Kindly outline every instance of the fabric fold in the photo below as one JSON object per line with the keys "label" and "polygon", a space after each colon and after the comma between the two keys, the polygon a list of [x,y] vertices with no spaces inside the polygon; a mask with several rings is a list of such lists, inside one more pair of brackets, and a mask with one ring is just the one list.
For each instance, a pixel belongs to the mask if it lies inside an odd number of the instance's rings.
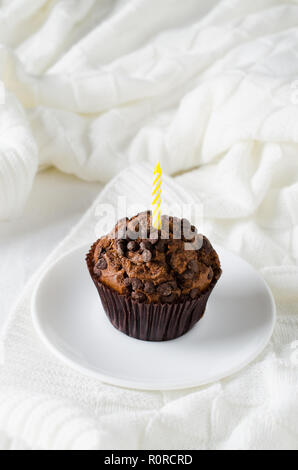
{"label": "fabric fold", "polygon": [[[37,0],[22,10],[20,0],[13,0],[0,9],[0,77],[6,88],[24,108],[23,123],[37,149],[25,158],[27,166],[43,168],[45,164],[90,181],[107,182],[131,163],[161,161],[164,171],[171,175],[199,168],[202,185],[208,185],[211,198],[218,193],[223,196],[220,211],[213,210],[218,204],[217,197],[211,208],[216,217],[230,217],[229,209],[234,206],[233,217],[246,217],[254,213],[263,202],[268,207],[276,197],[282,206],[290,204],[292,196],[283,195],[298,176],[298,169],[293,160],[298,144],[296,125],[298,114],[297,108],[298,70],[296,65],[298,5],[294,2],[287,3],[275,0],[262,0],[245,5],[241,0],[228,0],[207,2],[168,0],[151,2],[126,0],[112,2],[87,0],[76,8],[73,0],[47,2]],[[24,204],[29,190],[24,182],[19,184],[20,196],[12,205]],[[0,141],[0,164],[7,165],[10,150]],[[10,136],[10,146],[22,149],[23,139],[21,131],[19,136]],[[10,104],[0,105],[0,115],[7,116]],[[274,187],[277,175],[284,172],[281,187]],[[15,171],[22,172],[22,159],[15,162]],[[8,216],[0,209],[0,218]]]}
{"label": "fabric fold", "polygon": [[[297,408],[298,372],[297,361],[298,313],[294,287],[298,281],[298,275],[294,266],[290,267],[286,265],[264,268],[263,273],[273,289],[278,305],[278,321],[272,340],[258,359],[234,376],[207,386],[180,391],[156,392],[130,390],[105,384],[72,370],[58,360],[43,346],[34,330],[31,318],[31,296],[37,281],[50,265],[66,252],[85,244],[90,244],[102,233],[100,204],[110,204],[115,207],[118,197],[126,196],[128,205],[135,211],[149,205],[151,198],[149,189],[152,182],[152,167],[141,165],[126,169],[107,185],[78,225],[50,256],[25,289],[7,324],[1,343],[4,354],[4,363],[0,369],[0,432],[8,439],[16,438],[31,448],[56,449],[116,449],[142,448],[157,449],[187,449],[191,448],[210,449],[297,448]],[[163,181],[164,204],[195,204],[199,201],[174,180],[165,177]],[[205,228],[212,241],[218,242],[217,236],[208,223]],[[254,245],[250,245],[244,253],[249,260],[253,259]],[[291,280],[281,284],[282,278]]]}
{"label": "fabric fold", "polygon": [[[297,449],[298,424],[298,368],[297,364],[298,316],[297,292],[298,232],[297,228],[298,182],[298,73],[297,56],[298,34],[298,3],[293,1],[267,0],[252,2],[240,0],[203,1],[191,0],[141,0],[92,1],[56,0],[11,0],[0,3],[0,79],[5,88],[5,102],[0,104],[0,219],[11,218],[21,212],[38,169],[49,165],[88,181],[102,181],[107,186],[80,223],[57,248],[30,282],[11,315],[1,343],[5,361],[0,370],[0,442],[9,447],[12,437],[32,448],[116,448]],[[274,294],[278,310],[278,322],[271,342],[258,360],[234,376],[210,386],[175,392],[141,392],[112,387],[78,374],[57,361],[43,348],[32,327],[30,301],[35,284],[46,268],[66,251],[85,243],[90,245],[103,231],[98,203],[115,204],[119,196],[126,196],[135,213],[150,206],[151,168],[159,160],[165,173],[174,178],[165,178],[164,201],[170,204],[197,204],[201,209],[201,217],[193,222],[212,240],[239,254],[257,268],[268,282]]]}

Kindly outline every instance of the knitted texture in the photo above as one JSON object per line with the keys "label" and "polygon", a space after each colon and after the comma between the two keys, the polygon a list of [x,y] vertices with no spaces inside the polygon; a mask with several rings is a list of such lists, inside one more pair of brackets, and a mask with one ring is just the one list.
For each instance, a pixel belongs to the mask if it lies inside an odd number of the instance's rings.
{"label": "knitted texture", "polygon": [[[159,392],[130,390],[104,384],[95,379],[87,377],[65,366],[45,349],[33,329],[30,304],[33,290],[37,280],[50,264],[66,251],[84,244],[90,244],[100,233],[94,229],[98,227],[100,202],[114,204],[118,196],[127,196],[128,203],[148,204],[150,200],[151,169],[142,166],[126,170],[107,186],[80,223],[55,251],[27,287],[8,323],[2,341],[5,363],[0,369],[0,440],[7,448],[17,437],[17,443],[33,448],[56,449],[111,449],[120,448],[187,449],[191,448],[210,449],[297,448],[298,428],[298,358],[295,346],[298,335],[297,287],[298,271],[294,265],[282,264],[282,258],[276,249],[273,253],[270,247],[264,247],[264,236],[254,229],[248,233],[252,243],[243,251],[248,260],[256,264],[265,259],[261,272],[273,289],[278,308],[278,320],[272,340],[256,361],[234,376],[208,386],[177,391]],[[164,178],[164,203],[194,204],[198,201],[193,194],[188,193],[175,181]],[[222,231],[212,229],[213,223],[206,221],[203,228],[212,241],[222,242]],[[276,265],[268,264],[269,255],[275,261]],[[239,233],[240,229],[237,222],[235,230]]]}

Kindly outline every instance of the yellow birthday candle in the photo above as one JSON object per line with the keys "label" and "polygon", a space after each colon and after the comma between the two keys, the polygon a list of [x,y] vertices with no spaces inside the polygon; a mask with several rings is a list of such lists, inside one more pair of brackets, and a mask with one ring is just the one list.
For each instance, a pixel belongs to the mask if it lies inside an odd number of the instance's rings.
{"label": "yellow birthday candle", "polygon": [[152,224],[155,229],[160,229],[161,227],[161,194],[162,176],[162,172],[161,167],[159,162],[158,162],[154,170],[153,176],[154,175],[155,177],[153,183],[153,190],[152,194],[153,198],[152,203]]}

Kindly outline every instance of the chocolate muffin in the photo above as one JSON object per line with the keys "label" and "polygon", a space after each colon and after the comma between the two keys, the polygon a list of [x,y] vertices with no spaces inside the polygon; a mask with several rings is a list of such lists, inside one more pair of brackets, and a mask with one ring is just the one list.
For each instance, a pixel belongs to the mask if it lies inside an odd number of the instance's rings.
{"label": "chocolate muffin", "polygon": [[119,221],[111,233],[100,238],[92,247],[87,256],[88,269],[101,298],[105,311],[111,322],[116,328],[130,336],[143,340],[160,341],[173,339],[184,334],[203,316],[208,298],[221,274],[220,262],[217,254],[206,237],[200,234],[187,220],[162,215],[160,230],[153,229],[151,222],[151,211],[138,214],[130,219],[126,218]]}

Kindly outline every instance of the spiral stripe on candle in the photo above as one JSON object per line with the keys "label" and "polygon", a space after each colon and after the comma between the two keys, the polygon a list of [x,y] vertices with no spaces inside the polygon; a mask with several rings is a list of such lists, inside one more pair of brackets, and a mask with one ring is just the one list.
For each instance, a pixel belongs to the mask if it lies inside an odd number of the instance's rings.
{"label": "spiral stripe on candle", "polygon": [[159,229],[161,228],[161,195],[162,175],[162,171],[160,166],[160,162],[155,166],[154,175],[158,174],[157,175],[153,182],[153,190],[152,194],[153,198],[152,205],[152,224],[154,228]]}

